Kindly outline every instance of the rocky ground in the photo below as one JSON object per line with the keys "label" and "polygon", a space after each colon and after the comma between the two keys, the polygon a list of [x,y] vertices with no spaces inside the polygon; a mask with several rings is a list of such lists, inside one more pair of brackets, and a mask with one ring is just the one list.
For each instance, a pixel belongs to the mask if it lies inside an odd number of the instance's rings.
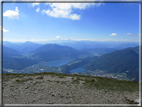
{"label": "rocky ground", "polygon": [[[2,85],[1,84],[1,73],[0,75],[0,100],[1,98],[2,100],[1,95],[2,91],[1,90]],[[0,107],[1,105],[1,100],[0,101]]]}
{"label": "rocky ground", "polygon": [[[6,104],[135,104],[135,100],[139,98],[139,94],[138,89],[130,90],[126,89],[126,87],[123,91],[123,87],[119,89],[119,85],[115,85],[116,89],[114,87],[113,89],[107,88],[99,88],[98,90],[100,79],[101,78],[82,76],[69,76],[53,74],[27,75],[22,74],[20,75],[4,75],[3,78],[3,103]],[[136,87],[135,84],[139,83],[133,83],[134,82],[130,83],[135,86],[131,86],[137,88],[137,84]],[[110,86],[112,83],[110,82]],[[112,80],[107,80],[109,81],[111,81]],[[125,85],[127,84],[122,84]]]}

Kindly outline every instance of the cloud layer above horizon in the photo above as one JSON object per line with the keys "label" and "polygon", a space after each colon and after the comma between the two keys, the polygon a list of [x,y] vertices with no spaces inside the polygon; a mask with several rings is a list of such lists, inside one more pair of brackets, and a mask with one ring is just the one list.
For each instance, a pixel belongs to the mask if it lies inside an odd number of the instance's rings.
{"label": "cloud layer above horizon", "polygon": [[[8,32],[10,30],[7,30],[3,28],[3,32]],[[0,30],[2,30],[2,27],[0,25]]]}
{"label": "cloud layer above horizon", "polygon": [[42,10],[42,13],[52,17],[59,18],[68,18],[72,20],[79,20],[81,16],[82,15],[74,13],[74,9],[81,9],[79,10],[83,9],[90,8],[88,7],[94,6],[98,7],[102,4],[100,3],[46,3],[46,5],[48,5],[52,8],[50,9],[49,9],[45,10],[47,9]]}
{"label": "cloud layer above horizon", "polygon": [[[79,40],[100,41],[115,41],[113,40],[122,41],[138,41],[139,39],[139,34],[138,23],[139,13],[138,8],[139,10],[139,6],[138,4],[122,3],[105,3],[107,4],[101,3],[42,3],[38,2],[40,3],[5,3],[3,7],[3,28],[0,30],[7,33],[4,33],[4,39],[7,40],[14,40],[14,38],[20,41],[30,40],[37,41],[42,40],[40,41],[51,40],[70,40],[68,39],[74,40],[81,41]],[[124,8],[119,8],[122,7]]]}
{"label": "cloud layer above horizon", "polygon": [[8,10],[5,12],[3,14],[4,17],[8,17],[10,19],[19,19],[19,12],[18,7],[16,7],[14,12],[14,10]]}
{"label": "cloud layer above horizon", "polygon": [[109,35],[111,36],[116,36],[117,34],[116,33],[112,33],[112,34]]}

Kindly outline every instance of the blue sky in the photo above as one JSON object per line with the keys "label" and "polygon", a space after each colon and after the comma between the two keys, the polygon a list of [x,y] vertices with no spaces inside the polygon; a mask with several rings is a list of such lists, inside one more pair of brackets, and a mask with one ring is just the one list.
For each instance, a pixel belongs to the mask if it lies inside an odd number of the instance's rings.
{"label": "blue sky", "polygon": [[66,40],[70,39],[75,40],[80,40],[103,41],[125,41],[138,42],[139,40],[139,3],[97,3],[93,4],[89,3],[71,3],[67,4],[59,3],[48,3],[50,4],[42,3],[35,3],[37,4],[29,3],[4,3],[3,6],[3,41],[20,42],[30,41],[35,42],[41,41],[58,40]]}

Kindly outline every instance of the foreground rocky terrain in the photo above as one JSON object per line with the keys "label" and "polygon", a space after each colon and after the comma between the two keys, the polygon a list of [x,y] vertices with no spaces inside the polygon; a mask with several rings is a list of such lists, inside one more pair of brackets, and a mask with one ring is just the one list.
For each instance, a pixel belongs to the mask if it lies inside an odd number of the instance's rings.
{"label": "foreground rocky terrain", "polygon": [[[1,87],[0,89],[0,99],[3,99],[2,98],[1,94],[2,92]],[[0,88],[1,86],[2,88],[1,82],[2,84],[1,79],[1,73],[0,75]],[[0,107],[1,105],[1,100],[0,101]]]}
{"label": "foreground rocky terrain", "polygon": [[3,103],[6,104],[138,104],[134,101],[139,98],[139,85],[137,82],[133,81],[116,80],[107,78],[89,76],[77,75],[76,74],[72,75],[63,74],[51,73],[37,73],[33,74],[3,74],[3,88],[2,86],[3,92]]}

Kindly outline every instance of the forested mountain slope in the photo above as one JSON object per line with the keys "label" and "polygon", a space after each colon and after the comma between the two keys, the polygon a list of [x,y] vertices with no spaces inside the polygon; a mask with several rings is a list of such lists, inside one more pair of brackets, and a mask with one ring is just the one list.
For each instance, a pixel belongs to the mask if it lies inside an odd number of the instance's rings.
{"label": "forested mountain slope", "polygon": [[102,70],[108,73],[123,73],[125,72],[127,76],[131,77],[135,78],[134,77],[138,80],[139,68],[139,55],[137,51],[139,47],[136,47],[132,48],[128,48],[121,50],[115,51],[111,53],[107,54],[105,54],[99,57],[85,66],[84,68],[88,70],[95,70],[97,69]]}

